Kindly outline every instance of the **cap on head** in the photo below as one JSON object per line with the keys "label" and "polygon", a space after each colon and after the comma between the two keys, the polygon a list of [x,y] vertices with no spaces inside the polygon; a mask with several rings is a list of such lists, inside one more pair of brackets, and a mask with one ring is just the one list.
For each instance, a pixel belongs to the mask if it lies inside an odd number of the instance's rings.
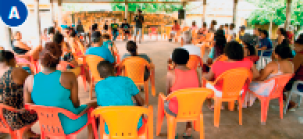
{"label": "cap on head", "polygon": [[247,26],[244,25],[240,26],[240,29],[246,29],[246,27]]}

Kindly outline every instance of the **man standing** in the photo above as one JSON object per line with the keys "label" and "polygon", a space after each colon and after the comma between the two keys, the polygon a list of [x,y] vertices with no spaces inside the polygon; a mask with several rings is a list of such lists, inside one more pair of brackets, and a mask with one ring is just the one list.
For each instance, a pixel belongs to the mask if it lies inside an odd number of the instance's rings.
{"label": "man standing", "polygon": [[112,33],[113,39],[114,42],[119,34],[118,30],[119,26],[119,25],[116,21],[116,19],[113,19],[113,24],[112,22],[111,26]]}
{"label": "man standing", "polygon": [[144,19],[144,15],[143,17],[142,12],[139,8],[138,13],[135,17],[135,20],[134,20],[136,23],[136,27],[134,36],[134,40],[136,43],[136,38],[138,34],[137,34],[139,31],[139,43],[141,43],[142,35],[142,30]]}
{"label": "man standing", "polygon": [[123,24],[122,22],[121,29],[123,30],[126,42],[128,39],[129,34],[130,36],[130,32],[129,29],[130,31],[130,26],[127,22],[127,19],[124,19]]}

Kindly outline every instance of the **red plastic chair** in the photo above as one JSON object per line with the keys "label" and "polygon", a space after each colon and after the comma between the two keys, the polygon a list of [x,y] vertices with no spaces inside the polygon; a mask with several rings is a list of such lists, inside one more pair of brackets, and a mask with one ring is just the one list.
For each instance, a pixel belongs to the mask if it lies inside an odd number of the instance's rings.
{"label": "red plastic chair", "polygon": [[22,110],[16,109],[12,107],[2,104],[0,104],[0,132],[5,133],[9,133],[11,137],[11,139],[23,139],[23,135],[25,131],[29,128],[31,128],[32,125],[29,125],[25,126],[22,128],[18,130],[12,130],[6,120],[3,114],[3,110],[6,110],[14,112],[22,112]]}
{"label": "red plastic chair", "polygon": [[275,80],[275,84],[269,95],[270,96],[262,96],[254,93],[253,91],[249,90],[249,92],[250,92],[257,96],[258,98],[261,102],[261,124],[264,125],[266,124],[266,122],[268,110],[270,100],[275,99],[279,99],[280,107],[280,118],[283,119],[283,90],[285,86],[293,76],[293,74],[284,74],[270,79],[265,81],[265,83],[268,82]]}
{"label": "red plastic chair", "polygon": [[158,28],[154,27],[150,27],[152,28],[149,28],[149,35],[151,40],[152,36],[152,35],[156,36],[157,41],[158,39]]}
{"label": "red plastic chair", "polygon": [[31,111],[35,111],[37,113],[39,121],[39,124],[41,132],[41,139],[45,139],[45,137],[54,138],[55,138],[76,139],[76,135],[78,134],[86,127],[90,124],[92,124],[93,131],[95,138],[98,138],[98,135],[96,126],[96,122],[93,116],[92,118],[91,115],[93,108],[91,108],[87,109],[85,113],[82,114],[88,114],[88,120],[87,124],[77,131],[68,135],[65,134],[61,124],[61,122],[58,116],[58,113],[63,114],[69,118],[74,120],[77,119],[83,115],[79,115],[73,114],[73,113],[62,108],[51,107],[45,106],[36,105],[25,103],[25,108]]}

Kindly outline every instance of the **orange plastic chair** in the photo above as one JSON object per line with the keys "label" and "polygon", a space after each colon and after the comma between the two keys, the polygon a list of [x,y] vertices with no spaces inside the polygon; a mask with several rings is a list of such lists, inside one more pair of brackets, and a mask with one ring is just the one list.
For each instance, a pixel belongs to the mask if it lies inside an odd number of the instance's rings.
{"label": "orange plastic chair", "polygon": [[[214,116],[214,125],[219,128],[220,114],[222,102],[229,102],[229,110],[232,111],[234,110],[234,101],[238,99],[238,104],[242,104],[244,97],[240,98],[240,93],[244,86],[244,85],[249,83],[252,79],[252,73],[250,70],[243,68],[239,68],[235,69],[232,69],[227,71],[222,74],[213,82],[207,82],[214,86],[219,82],[223,82],[222,91],[222,97],[216,97],[216,95],[211,96],[213,97],[215,101]],[[239,105],[239,125],[242,125],[242,105]],[[243,94],[244,95],[245,94],[245,90],[244,89]],[[204,84],[207,81],[203,81]]]}
{"label": "orange plastic chair", "polygon": [[155,76],[154,67],[152,67],[152,64],[150,64],[144,59],[140,57],[136,56],[132,56],[123,60],[120,66],[120,69],[122,69],[122,75],[131,78],[137,86],[144,85],[145,97],[145,104],[148,105],[149,91],[149,87],[148,80],[146,81],[144,81],[144,77],[145,67],[147,67],[149,69],[150,73],[150,77],[149,79],[151,83],[151,87],[152,95],[154,96],[156,95],[155,84]]}
{"label": "orange plastic chair", "polygon": [[190,55],[187,65],[188,68],[193,69],[197,69],[199,65],[201,68],[203,66],[203,62],[199,56],[195,55]]}
{"label": "orange plastic chair", "polygon": [[82,77],[84,88],[85,91],[87,91],[86,82],[86,69],[87,71],[86,64],[86,56],[84,55],[78,55],[74,53],[73,54],[73,55],[78,63],[79,64],[81,64],[81,72],[80,74]]}
{"label": "orange plastic chair", "polygon": [[[193,88],[189,89],[184,89],[173,92],[167,97],[165,97],[161,92],[158,98],[158,112],[157,121],[156,134],[158,137],[161,131],[161,127],[164,117],[164,112],[167,118],[167,123],[168,139],[175,139],[175,130],[177,122],[187,122],[194,121],[194,128],[196,131],[200,131],[200,139],[204,139],[203,115],[202,111],[202,107],[204,102],[208,95],[212,94],[214,92],[210,89],[200,88]],[[165,113],[164,108],[164,102],[165,100],[169,100],[174,97],[176,97],[178,101],[178,112],[177,117],[170,116],[169,114]]]}
{"label": "orange plastic chair", "polygon": [[[98,136],[95,118],[90,116],[94,108],[90,108],[86,110],[86,112],[81,115],[76,115],[71,112],[66,110],[66,109],[54,107],[35,105],[27,103],[25,105],[26,110],[34,111],[36,112],[38,116],[40,129],[41,133],[41,139],[44,139],[45,137],[54,138],[60,138],[71,139],[76,139],[76,135],[78,134],[86,127],[90,124],[92,124],[93,132],[96,139]],[[61,122],[58,116],[59,113],[64,115],[71,119],[77,119],[83,115],[84,114],[88,114],[88,119],[87,124],[77,131],[68,135],[65,134],[62,127]]]}
{"label": "orange plastic chair", "polygon": [[265,81],[265,83],[268,82],[275,81],[275,84],[269,95],[270,96],[263,96],[256,94],[250,90],[248,91],[250,92],[257,96],[258,98],[261,102],[261,124],[264,125],[266,124],[266,122],[268,110],[270,100],[275,99],[279,99],[280,107],[280,118],[283,119],[283,90],[285,86],[293,76],[293,74],[284,74],[270,79]]}
{"label": "orange plastic chair", "polygon": [[[142,107],[138,106],[109,106],[105,107],[100,107],[96,109],[92,112],[92,116],[99,117],[100,119],[100,139],[124,139],[122,138],[129,139],[153,139],[153,108],[154,107],[150,106],[147,108]],[[144,114],[148,116],[148,118],[147,119],[143,119],[143,124],[139,131],[137,129],[138,122],[139,118]],[[109,131],[109,135],[105,133],[104,128],[105,121],[108,126]]]}
{"label": "orange plastic chair", "polygon": [[91,72],[91,80],[89,94],[90,101],[92,98],[92,94],[93,86],[94,82],[97,82],[103,79],[101,78],[99,73],[97,69],[97,65],[98,65],[100,61],[104,61],[105,60],[101,57],[94,55],[86,55],[86,62],[88,65],[89,69]]}
{"label": "orange plastic chair", "polygon": [[30,128],[31,128],[32,125],[29,125],[25,126],[18,130],[12,130],[6,120],[3,114],[4,109],[5,110],[15,112],[22,112],[22,110],[16,109],[12,107],[5,105],[1,103],[0,104],[0,132],[5,133],[6,133],[10,134],[11,138],[12,139],[23,139],[23,135],[26,130]]}
{"label": "orange plastic chair", "polygon": [[221,55],[215,59],[213,63],[215,63],[217,61],[227,61],[228,59],[229,58],[225,55],[223,54]]}

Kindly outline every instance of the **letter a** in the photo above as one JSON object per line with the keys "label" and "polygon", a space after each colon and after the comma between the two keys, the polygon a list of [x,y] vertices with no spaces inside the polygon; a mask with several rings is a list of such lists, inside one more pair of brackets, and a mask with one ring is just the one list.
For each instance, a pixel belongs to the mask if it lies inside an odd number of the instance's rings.
{"label": "letter a", "polygon": [[9,19],[16,18],[16,19],[20,19],[19,13],[16,6],[12,6],[9,17]]}

